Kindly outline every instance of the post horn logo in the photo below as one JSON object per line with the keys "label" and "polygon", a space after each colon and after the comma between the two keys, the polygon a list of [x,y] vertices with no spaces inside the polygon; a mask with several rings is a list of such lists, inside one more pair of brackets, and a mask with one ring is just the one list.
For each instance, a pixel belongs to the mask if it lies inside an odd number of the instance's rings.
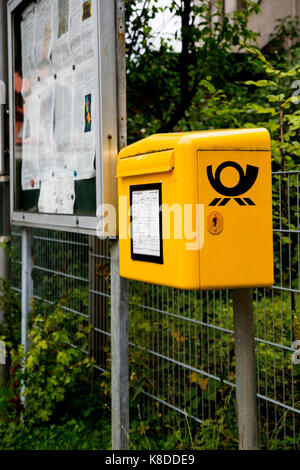
{"label": "post horn logo", "polygon": [[[221,198],[215,198],[208,206],[225,206],[230,200],[232,198],[241,206],[254,206],[255,204],[249,197],[243,198],[238,197],[247,192],[254,184],[257,178],[259,168],[251,165],[247,165],[245,174],[241,166],[235,162],[227,161],[219,165],[215,172],[215,176],[213,176],[212,165],[207,167],[207,175],[210,183],[216,192],[227,197]],[[221,172],[228,167],[233,167],[239,172],[239,183],[233,187],[228,187],[223,185],[220,180]]]}

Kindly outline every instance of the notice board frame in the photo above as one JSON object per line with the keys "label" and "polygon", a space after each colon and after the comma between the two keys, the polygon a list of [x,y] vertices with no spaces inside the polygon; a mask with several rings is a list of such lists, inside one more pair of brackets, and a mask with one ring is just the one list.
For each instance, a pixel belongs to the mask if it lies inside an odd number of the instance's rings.
{"label": "notice board frame", "polygon": [[10,129],[9,133],[10,153],[10,205],[11,223],[23,226],[46,228],[79,232],[94,235],[99,232],[99,224],[97,228],[97,208],[102,204],[113,204],[116,208],[117,202],[117,184],[115,176],[117,160],[118,146],[117,103],[116,50],[115,1],[99,0],[92,0],[97,24],[94,33],[95,56],[97,67],[96,106],[95,120],[96,152],[95,162],[96,172],[96,199],[95,215],[82,215],[48,214],[18,210],[16,208],[17,193],[15,143],[15,102],[14,79],[15,29],[15,23],[17,15],[30,4],[33,0],[9,0],[7,9],[8,31],[9,96],[9,119]]}

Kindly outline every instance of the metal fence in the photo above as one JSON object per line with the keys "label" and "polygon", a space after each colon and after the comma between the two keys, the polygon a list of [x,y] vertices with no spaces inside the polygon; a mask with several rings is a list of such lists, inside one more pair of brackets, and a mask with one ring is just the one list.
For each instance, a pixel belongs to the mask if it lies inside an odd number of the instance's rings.
{"label": "metal fence", "polygon": [[[143,420],[158,416],[161,423],[173,430],[178,423],[188,423],[193,432],[201,422],[209,429],[216,425],[226,446],[237,447],[237,433],[234,410],[235,404],[235,368],[232,299],[230,291],[216,291],[206,292],[186,291],[130,281],[130,377],[132,401],[142,403]],[[261,446],[268,449],[285,448],[300,448],[300,404],[299,369],[292,361],[294,333],[294,316],[299,317],[300,305],[300,257],[299,172],[273,172],[274,204],[273,210],[274,216],[275,283],[273,288],[254,290],[255,314],[255,329],[260,437]],[[110,267],[109,242],[78,234],[38,229],[34,229],[34,296],[37,301],[52,303],[70,293],[64,308],[79,315],[94,327],[89,344],[89,351],[96,359],[96,368],[101,372],[107,369],[107,359],[110,349],[110,323],[109,319],[110,291]],[[21,286],[21,231],[15,225],[12,229],[13,248],[12,279],[14,289],[19,293]]]}

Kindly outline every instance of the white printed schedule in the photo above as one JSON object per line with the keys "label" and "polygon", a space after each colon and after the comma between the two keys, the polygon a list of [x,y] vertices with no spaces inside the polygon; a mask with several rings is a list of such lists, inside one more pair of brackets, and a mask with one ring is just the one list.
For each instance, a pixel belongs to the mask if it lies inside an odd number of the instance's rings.
{"label": "white printed schedule", "polygon": [[140,185],[131,187],[131,226],[132,258],[139,260],[147,259],[148,261],[159,262],[162,256],[161,229],[161,211],[160,213],[161,198],[160,187],[155,187],[159,185]]}

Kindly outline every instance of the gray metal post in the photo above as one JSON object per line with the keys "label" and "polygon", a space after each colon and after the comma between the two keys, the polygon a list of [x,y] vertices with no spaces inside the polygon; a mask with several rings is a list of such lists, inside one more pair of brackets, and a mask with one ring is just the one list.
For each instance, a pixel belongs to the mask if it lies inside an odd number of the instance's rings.
{"label": "gray metal post", "polygon": [[23,227],[22,230],[22,290],[21,313],[21,343],[24,347],[24,350],[27,351],[28,347],[27,329],[28,323],[28,316],[31,310],[31,303],[33,296],[33,285],[32,272],[33,268],[32,251],[32,246],[33,240],[32,229],[27,227]]}
{"label": "gray metal post", "polygon": [[[0,192],[1,195],[0,200],[0,278],[6,281],[10,276],[10,266],[8,252],[3,243],[10,243],[10,216],[9,209],[10,205],[9,200],[9,177],[6,173],[7,167],[5,160],[5,151],[8,144],[8,140],[4,123],[5,119],[5,104],[7,100],[8,69],[7,27],[7,2],[3,1],[0,4],[0,76],[1,86],[4,85],[1,91],[5,90],[4,96],[1,96],[0,105]],[[7,366],[0,364],[0,385],[5,383],[7,375]],[[4,323],[4,312],[0,311],[0,323]]]}
{"label": "gray metal post", "polygon": [[121,278],[119,274],[119,246],[118,241],[113,243],[111,251],[111,362],[111,368],[112,380],[111,384],[112,390],[112,450],[127,450],[129,441],[129,389],[128,338],[128,284],[126,280]]}
{"label": "gray metal post", "polygon": [[[119,268],[119,245],[118,241],[113,241],[111,252],[111,344],[112,360],[111,364],[112,384],[112,450],[124,450],[128,449],[129,439],[129,376],[128,325],[129,321],[128,308],[128,281],[120,277]],[[126,128],[126,72],[125,49],[125,0],[115,0],[116,16],[116,22],[117,36],[116,40],[117,60],[117,83],[118,105],[118,145],[119,149],[123,148],[126,144],[127,131]]]}
{"label": "gray metal post", "polygon": [[254,335],[253,312],[253,294],[252,289],[245,288],[243,289],[237,289],[233,290],[234,327],[235,337],[236,382],[236,390],[239,436],[239,446],[240,450],[259,450],[258,435],[257,396],[255,356]]}
{"label": "gray metal post", "polygon": [[4,123],[5,119],[5,105],[7,102],[8,76],[8,53],[7,30],[7,2],[3,0],[0,4],[0,68],[1,94],[0,105],[0,174],[5,175],[6,168],[4,154],[6,145],[8,144],[8,139],[6,139],[5,131],[5,127]]}

